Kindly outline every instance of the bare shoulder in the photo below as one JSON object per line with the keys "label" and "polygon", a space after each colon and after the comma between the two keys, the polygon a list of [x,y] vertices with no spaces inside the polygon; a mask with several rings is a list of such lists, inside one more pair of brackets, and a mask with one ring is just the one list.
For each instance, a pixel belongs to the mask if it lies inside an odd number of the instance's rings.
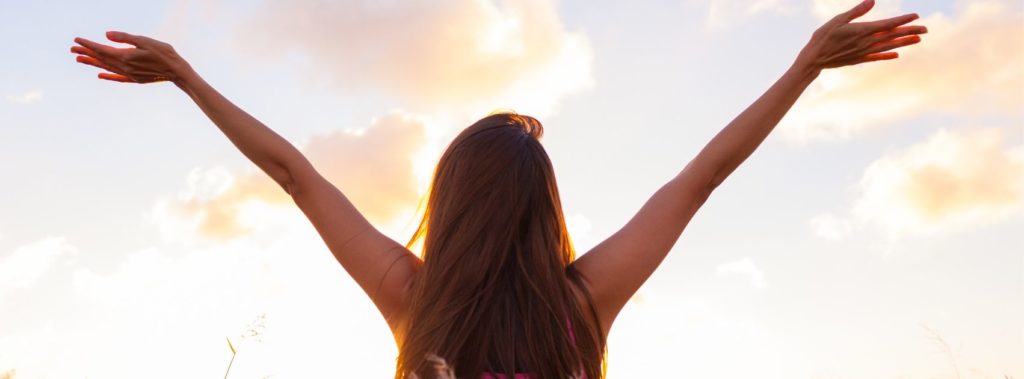
{"label": "bare shoulder", "polygon": [[404,341],[405,332],[411,311],[412,289],[419,272],[422,262],[417,260],[410,265],[400,265],[397,270],[407,271],[399,274],[409,278],[401,283],[396,283],[396,288],[393,290],[400,295],[397,296],[397,303],[388,313],[383,315],[391,331],[397,345],[400,347]]}

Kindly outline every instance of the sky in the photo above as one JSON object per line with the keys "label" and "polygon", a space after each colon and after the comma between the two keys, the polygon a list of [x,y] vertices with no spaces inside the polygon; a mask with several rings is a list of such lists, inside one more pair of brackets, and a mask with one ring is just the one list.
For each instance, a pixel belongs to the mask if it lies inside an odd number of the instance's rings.
{"label": "sky", "polygon": [[[537,116],[547,128],[543,141],[554,165],[571,234],[580,255],[620,228],[661,185],[678,173],[703,145],[785,71],[817,26],[856,3],[849,0],[669,0],[653,2],[521,0],[360,1],[274,0],[35,2],[0,0],[0,41],[7,51],[0,63],[0,314],[0,373],[16,378],[219,377],[233,359],[230,377],[390,377],[397,352],[386,324],[358,286],[345,274],[291,200],[239,153],[180,90],[170,84],[128,85],[97,80],[95,69],[76,63],[68,50],[76,35],[100,41],[107,29],[142,34],[169,42],[217,89],[293,143],[385,233],[404,244],[416,223],[416,207],[439,155],[458,131],[497,108]],[[1013,0],[879,0],[867,20],[917,11],[930,33],[896,60],[826,71],[817,79],[760,149],[711,196],[661,266],[618,316],[609,337],[608,374],[613,378],[669,376],[703,378],[1024,378],[1024,39],[1024,3]]]}

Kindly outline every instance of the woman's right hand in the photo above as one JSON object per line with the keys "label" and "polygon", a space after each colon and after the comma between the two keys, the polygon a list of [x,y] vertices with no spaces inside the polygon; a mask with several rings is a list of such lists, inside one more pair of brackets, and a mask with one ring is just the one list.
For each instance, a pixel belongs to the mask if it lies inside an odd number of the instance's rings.
{"label": "woman's right hand", "polygon": [[182,79],[191,69],[185,60],[179,56],[170,44],[147,37],[112,31],[105,34],[110,41],[134,45],[130,48],[118,48],[91,41],[80,37],[73,40],[79,45],[71,47],[71,52],[77,54],[77,62],[94,66],[107,71],[99,74],[98,78],[114,81],[130,83],[148,83],[166,81],[171,81],[180,85]]}
{"label": "woman's right hand", "polygon": [[928,33],[925,26],[902,26],[919,18],[913,13],[878,21],[853,23],[852,21],[866,14],[874,5],[874,0],[864,0],[854,8],[836,16],[818,29],[798,57],[798,61],[817,69],[833,68],[875,61],[896,59],[899,55],[891,50],[921,42],[920,34]]}

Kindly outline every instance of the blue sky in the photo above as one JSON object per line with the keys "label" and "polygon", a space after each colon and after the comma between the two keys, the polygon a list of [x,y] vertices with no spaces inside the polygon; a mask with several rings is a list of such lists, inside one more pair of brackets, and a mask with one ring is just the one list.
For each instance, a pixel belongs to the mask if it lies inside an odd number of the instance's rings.
{"label": "blue sky", "polygon": [[[311,373],[387,373],[394,356],[386,327],[292,205],[260,194],[259,174],[173,85],[130,86],[100,81],[67,52],[75,35],[99,40],[105,30],[121,30],[166,39],[222,92],[297,145],[327,147],[308,154],[343,182],[335,182],[360,205],[376,187],[401,184],[428,168],[454,132],[497,107],[539,115],[580,254],[616,230],[718,131],[780,76],[829,10],[853,6],[852,1],[694,0],[635,3],[592,1],[337,2],[323,8],[323,19],[293,25],[315,2],[174,1],[162,2],[4,3],[0,12],[0,39],[11,51],[0,64],[0,159],[7,181],[0,202],[0,305],[0,337],[0,370],[16,369],[17,377],[129,377],[174,355],[189,364],[146,376],[204,375],[222,370],[230,356],[222,337],[237,334],[259,313],[267,316],[266,338],[241,349],[237,375],[301,376]],[[1011,1],[880,1],[867,19],[918,11],[931,33],[898,60],[824,73],[760,150],[723,185],[691,223],[671,254],[617,321],[610,337],[609,375],[635,377],[671,371],[690,377],[954,378],[953,362],[965,377],[1024,376],[1024,279],[1024,182],[1024,33],[1024,5]],[[526,47],[482,52],[458,44],[459,36],[434,35],[396,21],[413,12],[428,23],[448,21],[468,35],[488,33]],[[479,63],[499,75],[487,79],[435,81],[453,74],[444,65],[416,64],[454,51],[467,62],[488,62],[489,54],[508,54],[508,63]],[[392,237],[404,242],[414,202],[402,211],[366,209]],[[210,213],[226,210],[251,233],[210,234]],[[361,145],[388,157],[361,158],[344,150]],[[396,131],[423,129],[427,137],[388,140]],[[345,167],[387,163],[376,176]],[[485,22],[451,16],[462,9],[486,16]],[[925,327],[932,329],[953,348],[949,357]],[[423,81],[398,82],[410,72],[424,72]],[[358,65],[360,57],[381,58],[377,65]],[[364,128],[363,139],[340,132]],[[358,21],[376,13],[380,25]],[[396,190],[395,202],[416,195]]]}

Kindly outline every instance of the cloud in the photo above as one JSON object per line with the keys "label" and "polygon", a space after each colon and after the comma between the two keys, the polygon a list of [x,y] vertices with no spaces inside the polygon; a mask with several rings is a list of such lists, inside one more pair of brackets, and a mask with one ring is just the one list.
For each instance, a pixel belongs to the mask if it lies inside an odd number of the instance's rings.
{"label": "cloud", "polygon": [[791,1],[785,0],[692,0],[689,2],[706,7],[705,25],[709,28],[714,29],[724,28],[733,26],[761,13],[790,13],[798,9]]}
{"label": "cloud", "polygon": [[1024,207],[1024,144],[1005,146],[1009,139],[1000,129],[982,129],[962,132],[939,131],[923,142],[886,155],[869,165],[860,181],[860,197],[854,202],[852,213],[859,220],[896,233],[910,232],[924,233],[998,220],[1021,211]]}
{"label": "cloud", "polygon": [[577,213],[575,214],[567,215],[565,219],[566,225],[574,246],[578,255],[585,253],[591,249],[597,242],[592,232],[593,223],[589,218],[582,214]]}
{"label": "cloud", "polygon": [[[378,224],[386,223],[412,212],[416,207],[420,198],[420,184],[417,177],[416,154],[427,146],[425,124],[412,116],[396,111],[372,122],[368,128],[356,131],[341,131],[315,136],[302,148],[303,152],[322,175],[337,186],[369,220]],[[261,171],[244,174],[234,174],[223,168],[204,169],[199,167],[189,175],[187,188],[175,201],[158,205],[157,212],[182,212],[189,220],[177,228],[195,228],[202,236],[222,240],[233,238],[254,231],[260,221],[268,216],[267,206],[282,206],[295,209],[293,201],[281,188]]]}
{"label": "cloud", "polygon": [[956,115],[1022,115],[1021,105],[1024,101],[1024,48],[1024,33],[1020,33],[1020,25],[1024,24],[1024,11],[1005,0],[980,0],[960,3],[956,18],[949,18],[939,12],[914,23],[929,26],[929,31],[921,44],[902,50],[900,60],[825,71],[786,117],[779,129],[787,139],[798,142],[847,138],[881,126],[896,124],[925,114]]}
{"label": "cloud", "polygon": [[4,98],[9,101],[14,103],[23,104],[30,104],[38,102],[42,100],[44,94],[43,90],[32,90],[21,94],[15,95],[8,95]]}
{"label": "cloud", "polygon": [[764,288],[766,285],[763,273],[756,265],[751,258],[746,257],[737,261],[725,263],[718,265],[716,269],[716,274],[720,276],[731,275],[738,275],[747,277],[755,288]]}
{"label": "cloud", "polygon": [[[819,20],[824,21],[829,20],[841,13],[848,11],[861,2],[857,0],[813,0],[811,3],[811,11]],[[901,0],[879,0],[869,13],[856,21],[868,21],[876,19],[892,17],[900,13]]]}
{"label": "cloud", "polygon": [[[801,0],[690,0],[689,2],[706,8],[705,24],[708,28],[717,29],[732,27],[744,22],[753,17],[765,14],[789,15],[810,13],[822,22],[830,19],[838,14],[846,11],[856,5],[858,1],[844,0],[815,0],[810,2]],[[891,15],[898,12],[900,1],[879,1],[864,19],[870,19],[875,15]]]}
{"label": "cloud", "polygon": [[591,87],[592,52],[584,33],[567,31],[559,19],[555,2],[551,0],[494,1],[490,0],[457,0],[390,2],[304,0],[300,1],[271,0],[241,31],[240,45],[252,55],[266,60],[271,52],[282,55],[298,52],[309,59],[310,79],[329,84],[346,91],[379,90],[399,98],[402,107],[420,111],[440,109],[471,109],[474,114],[500,107],[511,108],[523,113],[542,114],[549,113],[564,95]]}
{"label": "cloud", "polygon": [[[231,368],[231,377],[319,377],[324,376],[381,377],[392,371],[396,351],[386,324],[361,288],[348,276],[289,197],[262,172],[236,173],[224,168],[194,169],[178,196],[158,199],[147,218],[163,237],[146,248],[128,252],[90,252],[90,255],[114,257],[115,266],[76,264],[67,280],[53,281],[46,294],[74,301],[29,303],[20,311],[47,317],[18,320],[17,329],[0,331],[0,367],[16,367],[25,377],[137,377],[140,371],[154,378],[197,377],[223,371],[231,357],[224,336],[231,337],[239,353]],[[336,184],[370,220],[387,227],[390,220],[412,214],[419,199],[420,184],[417,178],[417,151],[427,146],[426,128],[422,120],[397,110],[371,122],[368,127],[313,136],[301,149],[326,178]],[[17,250],[12,256],[0,260],[0,302],[7,290],[31,285],[72,249],[60,239],[48,239]],[[260,342],[237,338],[258,315],[266,315],[266,327]],[[172,355],[189,364],[168,366],[155,373],[150,368],[160,366]]]}
{"label": "cloud", "polygon": [[46,274],[53,266],[56,261],[60,258],[77,252],[77,248],[69,243],[62,237],[48,237],[17,248],[10,255],[0,258],[0,304],[8,294],[19,289],[29,288],[35,285],[39,278]]}
{"label": "cloud", "polygon": [[853,223],[847,218],[841,217],[828,212],[814,217],[810,220],[810,224],[816,235],[824,239],[835,241],[842,240],[852,233],[853,229]]}
{"label": "cloud", "polygon": [[[146,248],[125,252],[107,251],[89,252],[89,256],[106,256],[117,264],[101,265],[92,259],[75,265],[65,280],[51,280],[45,295],[69,301],[27,302],[18,313],[43,316],[18,319],[15,327],[0,331],[0,367],[16,367],[24,377],[137,377],[141,371],[154,378],[196,377],[224,371],[231,356],[224,337],[230,337],[239,352],[230,371],[236,377],[380,377],[392,372],[396,351],[386,324],[360,287],[348,276],[295,205],[275,203],[276,183],[255,181],[256,174],[235,175],[224,168],[193,171],[180,198],[158,200],[146,226],[158,228],[163,237]],[[306,149],[311,155],[340,160],[322,165],[326,168],[362,153],[362,161],[351,161],[351,165],[382,163],[376,170],[380,178],[353,168],[351,192],[367,194],[370,186],[407,183],[412,174],[407,154],[390,154],[396,151],[408,153],[421,137],[419,123],[400,114],[390,114],[360,132],[334,133],[313,138]],[[18,250],[13,256],[0,261],[0,291],[37,280],[66,255],[60,239],[48,239]],[[266,327],[260,341],[237,338],[258,315],[266,315]],[[372,209],[375,200],[362,204],[368,214],[388,215],[393,209]],[[387,198],[403,192],[380,188],[377,195]],[[169,355],[189,364],[165,366]],[[223,214],[211,222],[204,215],[219,210]],[[220,238],[210,239],[210,233],[227,233]]]}
{"label": "cloud", "polygon": [[[231,377],[315,377],[324,376],[381,377],[393,369],[395,351],[387,326],[362,290],[347,276],[301,214],[280,207],[267,209],[275,226],[273,233],[241,236],[229,241],[191,242],[191,231],[184,230],[154,246],[130,252],[89,252],[89,255],[114,255],[120,262],[112,267],[95,267],[89,261],[75,266],[69,279],[47,289],[46,295],[71,301],[26,303],[19,311],[38,316],[15,324],[13,329],[0,330],[0,367],[18,367],[18,373],[27,377],[137,377],[141,371],[154,378],[195,377],[224,372],[231,355],[224,337],[229,336],[240,352],[231,369]],[[267,325],[261,342],[238,339],[253,319],[265,313]],[[23,253],[33,257],[54,249],[53,240]],[[189,364],[165,365],[169,356]],[[48,253],[50,263],[58,257]],[[7,270],[9,260],[0,269]]]}

